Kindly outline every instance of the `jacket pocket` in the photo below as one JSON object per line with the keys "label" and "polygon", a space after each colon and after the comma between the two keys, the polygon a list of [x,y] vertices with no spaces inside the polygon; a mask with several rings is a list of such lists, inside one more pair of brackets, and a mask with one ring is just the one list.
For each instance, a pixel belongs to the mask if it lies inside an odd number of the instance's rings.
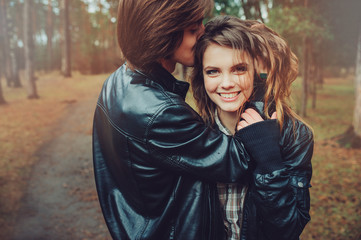
{"label": "jacket pocket", "polygon": [[308,212],[310,208],[310,197],[309,188],[311,188],[312,187],[307,177],[303,176],[291,176],[290,183],[294,190],[295,198],[296,196],[297,205],[300,209],[301,210]]}

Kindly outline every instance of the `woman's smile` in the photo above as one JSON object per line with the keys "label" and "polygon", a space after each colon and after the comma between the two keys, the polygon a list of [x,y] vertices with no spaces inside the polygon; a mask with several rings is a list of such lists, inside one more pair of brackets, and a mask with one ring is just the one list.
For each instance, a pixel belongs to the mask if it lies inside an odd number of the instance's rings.
{"label": "woman's smile", "polygon": [[237,100],[238,97],[241,92],[242,91],[236,91],[238,92],[222,93],[218,93],[221,98],[225,101],[230,102]]}

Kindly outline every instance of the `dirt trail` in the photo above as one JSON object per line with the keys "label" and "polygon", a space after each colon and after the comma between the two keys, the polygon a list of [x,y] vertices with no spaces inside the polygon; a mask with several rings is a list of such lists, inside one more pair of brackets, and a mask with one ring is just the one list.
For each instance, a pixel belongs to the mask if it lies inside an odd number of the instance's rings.
{"label": "dirt trail", "polygon": [[72,100],[64,104],[69,104],[68,112],[54,129],[56,137],[42,147],[38,152],[39,161],[34,167],[22,202],[12,240],[44,240],[111,239],[103,219],[96,194],[92,165],[91,144],[91,124],[96,98],[95,98],[80,101]]}

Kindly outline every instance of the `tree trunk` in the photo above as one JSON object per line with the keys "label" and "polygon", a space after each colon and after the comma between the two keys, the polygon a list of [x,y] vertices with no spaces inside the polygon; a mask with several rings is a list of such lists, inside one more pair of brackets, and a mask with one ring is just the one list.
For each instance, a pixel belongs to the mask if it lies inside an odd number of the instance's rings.
{"label": "tree trunk", "polygon": [[38,98],[35,80],[33,66],[33,47],[34,49],[32,30],[32,22],[31,13],[32,13],[31,9],[33,5],[33,0],[27,0],[25,1],[24,2],[24,48],[25,70],[24,77],[27,84],[27,90],[28,98],[31,99]]}
{"label": "tree trunk", "polygon": [[[0,105],[6,104],[5,97],[4,99],[2,88],[2,84],[1,82],[3,69],[2,67],[2,63],[0,60]],[[0,21],[0,27],[1,25],[1,19]],[[0,33],[1,35],[1,31],[0,29]]]}
{"label": "tree trunk", "polygon": [[302,117],[306,117],[307,115],[306,111],[307,107],[308,94],[308,90],[309,72],[309,40],[305,37],[303,41],[303,73],[302,92],[302,97],[301,110],[300,114]]}
{"label": "tree trunk", "polygon": [[[6,103],[3,93],[3,90],[1,84],[1,79],[3,71],[2,65],[3,67],[1,60],[0,62],[0,105],[2,105]],[[0,23],[1,25],[1,21],[0,19]],[[0,29],[0,33],[1,35],[1,31]],[[1,54],[1,50],[0,52]]]}
{"label": "tree trunk", "polygon": [[[2,82],[1,82],[3,70],[2,65],[3,67],[1,60],[0,62],[0,105],[6,104],[5,97],[4,99],[2,88]],[[0,20],[0,27],[1,25],[1,18]],[[1,34],[1,28],[0,30],[0,36]],[[2,52],[1,50],[0,53]]]}
{"label": "tree trunk", "polygon": [[317,65],[314,66],[314,71],[312,79],[312,109],[316,109],[317,97],[318,82],[319,70],[319,66]]}
{"label": "tree trunk", "polygon": [[0,0],[0,10],[1,10],[0,14],[2,25],[2,32],[1,36],[2,40],[2,45],[1,47],[3,51],[4,69],[4,73],[8,87],[11,87],[13,84],[12,68],[13,68],[11,64],[10,47],[9,33],[8,28],[7,9],[7,5],[6,0]]}
{"label": "tree trunk", "polygon": [[320,55],[318,55],[318,76],[317,81],[319,89],[323,89],[324,79],[324,69],[323,56],[323,52],[322,49]]}
{"label": "tree trunk", "polygon": [[[2,16],[4,15],[3,10],[2,4],[0,1],[0,45],[0,55],[3,56],[4,56],[4,51],[3,47],[4,47],[2,44],[4,40],[3,41],[4,36],[3,31],[4,27],[3,26],[3,18]],[[3,67],[5,63],[4,62],[4,57],[0,58],[0,104],[5,104],[6,102],[3,96],[1,81],[4,69]]]}
{"label": "tree trunk", "polygon": [[71,60],[70,51],[71,45],[70,47],[71,41],[69,27],[69,1],[67,0],[61,0],[61,5],[62,3],[61,9],[62,13],[63,31],[63,39],[62,60],[62,72],[65,77],[71,77]]}
{"label": "tree trunk", "polygon": [[10,55],[11,67],[11,71],[13,87],[18,88],[22,87],[22,85],[20,81],[19,73],[19,69],[18,64],[16,59],[16,55],[14,51],[12,50],[10,50]]}
{"label": "tree trunk", "polygon": [[353,124],[354,131],[355,135],[361,139],[361,27],[359,27],[359,33],[357,49],[356,69],[355,80],[355,96],[356,94],[355,104]]}
{"label": "tree trunk", "polygon": [[0,82],[0,105],[6,104],[5,98],[3,96],[1,83],[1,79]]}
{"label": "tree trunk", "polygon": [[[308,91],[309,71],[309,56],[310,50],[309,43],[309,39],[305,36],[303,39],[303,74],[302,93],[302,97],[301,110],[300,114],[302,117],[306,117],[307,115],[306,111],[307,107]],[[307,9],[308,5],[308,0],[305,0],[304,3],[304,5]]]}
{"label": "tree trunk", "polygon": [[254,0],[254,6],[257,13],[259,19],[264,23],[264,18],[263,20],[262,13],[260,3],[260,1],[258,0]]}
{"label": "tree trunk", "polygon": [[47,71],[51,71],[53,68],[53,45],[52,46],[53,30],[54,25],[53,18],[53,13],[52,0],[48,0],[47,22],[46,30],[47,38],[47,64],[46,69]]}
{"label": "tree trunk", "polygon": [[315,50],[313,45],[311,41],[310,42],[310,47],[309,66],[309,73],[310,85],[311,101],[311,105],[312,109],[316,109],[317,90],[318,86],[319,71],[319,67],[318,54]]}
{"label": "tree trunk", "polygon": [[251,19],[252,15],[250,9],[251,7],[248,1],[246,3],[245,0],[242,0],[242,8],[243,8],[246,19]]}

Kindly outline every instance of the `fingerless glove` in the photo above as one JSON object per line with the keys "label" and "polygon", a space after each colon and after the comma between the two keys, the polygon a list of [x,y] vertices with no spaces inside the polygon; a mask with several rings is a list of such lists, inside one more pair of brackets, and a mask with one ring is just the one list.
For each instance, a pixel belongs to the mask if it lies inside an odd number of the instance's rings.
{"label": "fingerless glove", "polygon": [[270,173],[276,170],[282,169],[285,166],[282,162],[282,158],[281,151],[279,143],[280,133],[280,129],[278,124],[276,120],[265,120],[267,121],[258,122],[251,125],[242,129],[235,134],[235,138],[242,142],[246,149],[248,153],[255,161],[257,165],[256,166],[255,173],[262,173],[260,174]]}

